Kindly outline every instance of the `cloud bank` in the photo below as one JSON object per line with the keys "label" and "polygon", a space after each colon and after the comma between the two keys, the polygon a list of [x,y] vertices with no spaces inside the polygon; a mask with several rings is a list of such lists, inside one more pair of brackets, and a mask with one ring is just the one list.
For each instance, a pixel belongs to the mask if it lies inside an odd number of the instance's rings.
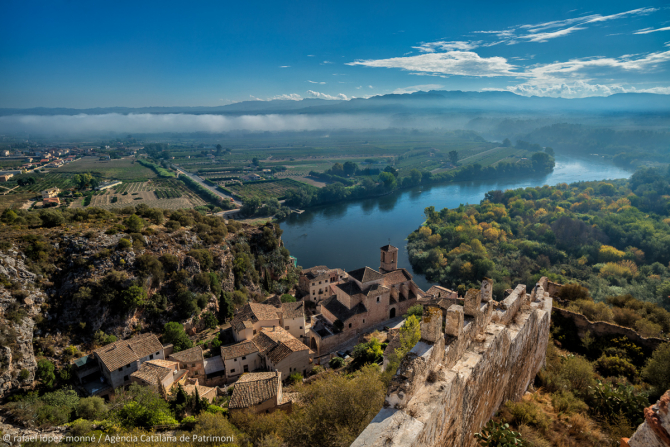
{"label": "cloud bank", "polygon": [[51,116],[17,115],[0,117],[0,133],[7,134],[31,133],[69,135],[80,135],[101,134],[117,132],[122,133],[205,132],[218,133],[232,131],[297,131],[314,130],[386,128],[397,125],[392,122],[392,118],[375,115],[357,115],[333,114],[312,116],[306,115],[249,115],[233,117],[217,115],[165,114],[113,114],[91,115],[82,114],[71,116],[61,115]]}

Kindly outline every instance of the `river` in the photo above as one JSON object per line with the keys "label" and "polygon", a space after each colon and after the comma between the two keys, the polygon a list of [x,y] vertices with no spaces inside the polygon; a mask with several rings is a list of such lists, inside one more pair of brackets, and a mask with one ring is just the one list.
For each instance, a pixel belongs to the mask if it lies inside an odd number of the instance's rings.
{"label": "river", "polygon": [[339,203],[312,208],[299,215],[294,213],[281,223],[285,245],[303,268],[326,264],[329,268],[342,268],[347,271],[366,266],[379,270],[380,260],[380,247],[389,243],[400,248],[398,266],[408,269],[414,276],[415,283],[426,291],[431,285],[424,276],[413,272],[408,258],[406,237],[420,226],[425,219],[423,212],[426,207],[433,206],[438,210],[457,207],[461,204],[478,204],[489,190],[500,190],[585,181],[627,178],[633,173],[593,156],[584,159],[557,157],[554,171],[548,175],[502,179],[490,181],[463,182],[429,186],[421,186],[396,192],[387,196]]}

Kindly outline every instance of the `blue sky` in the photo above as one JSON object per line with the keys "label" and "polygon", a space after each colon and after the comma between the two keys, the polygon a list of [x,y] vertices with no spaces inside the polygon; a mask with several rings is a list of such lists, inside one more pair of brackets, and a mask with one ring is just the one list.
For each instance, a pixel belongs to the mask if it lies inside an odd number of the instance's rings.
{"label": "blue sky", "polygon": [[670,8],[666,2],[596,1],[532,2],[522,1],[468,2],[254,1],[238,2],[60,1],[3,0],[0,4],[0,107],[214,106],[255,99],[292,98],[346,98],[434,89],[457,90],[509,90],[526,95],[577,97],[636,91],[670,94]]}

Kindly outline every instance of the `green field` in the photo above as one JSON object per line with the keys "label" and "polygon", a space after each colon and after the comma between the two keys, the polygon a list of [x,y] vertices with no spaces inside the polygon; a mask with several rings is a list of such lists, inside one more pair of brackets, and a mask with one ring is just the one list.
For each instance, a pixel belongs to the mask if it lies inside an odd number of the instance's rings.
{"label": "green field", "polygon": [[112,179],[134,181],[145,181],[149,179],[157,178],[157,174],[151,169],[143,166],[137,162],[132,158],[117,159],[102,161],[97,157],[85,157],[57,169],[56,172],[73,173],[90,173],[101,179]]}
{"label": "green field", "polygon": [[246,183],[242,185],[231,185],[226,188],[232,192],[243,200],[253,197],[257,197],[263,200],[271,198],[275,198],[282,200],[286,195],[288,191],[297,191],[301,189],[310,188],[316,189],[316,188],[292,179],[283,179],[279,180],[275,180]]}

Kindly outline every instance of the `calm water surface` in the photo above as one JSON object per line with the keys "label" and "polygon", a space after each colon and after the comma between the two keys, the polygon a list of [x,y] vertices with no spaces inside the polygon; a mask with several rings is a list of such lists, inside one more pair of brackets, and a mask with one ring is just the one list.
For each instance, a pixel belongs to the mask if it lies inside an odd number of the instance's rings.
{"label": "calm water surface", "polygon": [[483,199],[486,192],[497,189],[511,189],[606,179],[628,178],[632,173],[594,157],[579,159],[558,157],[553,172],[547,175],[501,179],[488,182],[484,181],[455,183],[404,190],[382,197],[334,204],[308,209],[302,215],[293,214],[281,224],[285,246],[304,268],[319,265],[350,270],[365,266],[378,269],[380,259],[379,248],[389,242],[400,248],[398,265],[407,269],[414,274],[414,281],[425,291],[431,286],[424,276],[413,272],[408,258],[406,237],[425,221],[423,212],[426,207],[433,206],[438,210],[457,207],[461,204],[477,204]]}

